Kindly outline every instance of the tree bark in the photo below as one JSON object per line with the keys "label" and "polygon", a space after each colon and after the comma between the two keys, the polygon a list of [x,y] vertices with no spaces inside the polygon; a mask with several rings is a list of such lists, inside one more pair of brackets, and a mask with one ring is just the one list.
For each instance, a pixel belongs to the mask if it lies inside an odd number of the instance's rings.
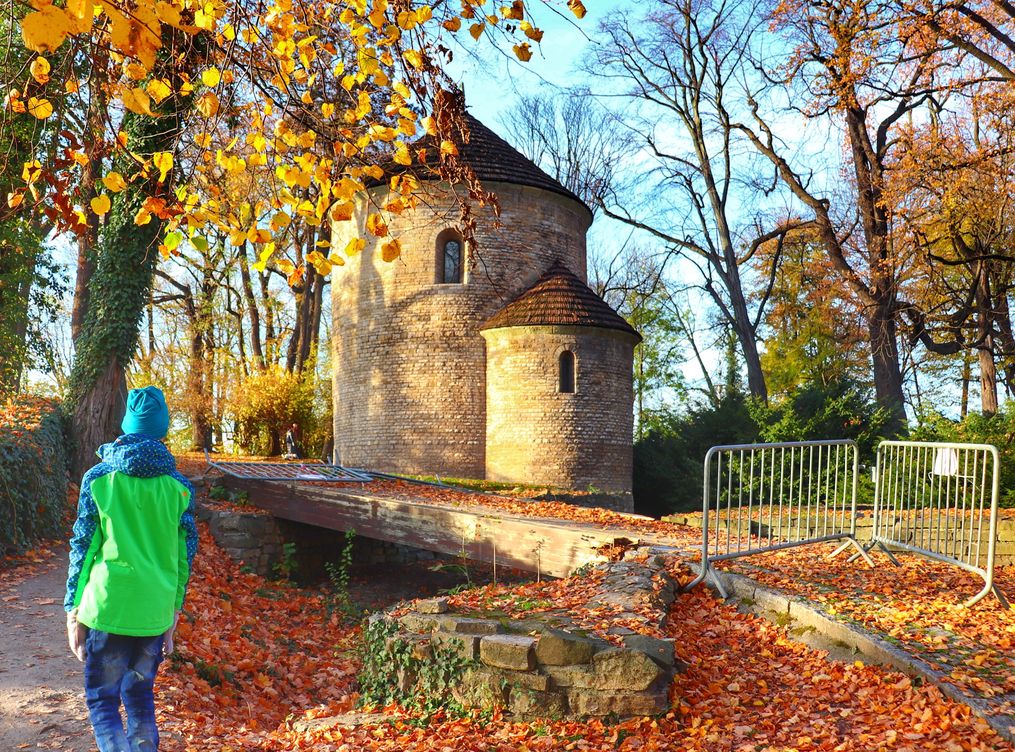
{"label": "tree bark", "polygon": [[968,351],[963,351],[961,386],[960,419],[963,420],[968,416],[969,394],[969,387],[971,379],[971,366],[970,357]]}
{"label": "tree bark", "polygon": [[250,349],[254,358],[255,366],[258,370],[263,372],[267,367],[267,362],[264,354],[261,337],[260,313],[252,285],[246,243],[239,251],[239,260],[241,279],[241,284],[248,314],[250,329]]}
{"label": "tree bark", "polygon": [[979,264],[977,286],[976,290],[978,357],[980,376],[981,406],[982,412],[986,417],[997,413],[998,407],[997,373],[994,357],[994,348],[992,302],[988,273],[988,266],[985,262]]}
{"label": "tree bark", "polygon": [[276,333],[274,323],[274,311],[271,302],[268,274],[263,273],[259,273],[259,281],[261,293],[261,299],[265,305],[264,320],[265,328],[264,337],[266,362],[274,364],[278,362],[278,346],[276,342]]}
{"label": "tree bark", "polygon": [[111,441],[122,432],[120,426],[126,407],[127,386],[125,370],[115,355],[108,360],[105,368],[89,390],[76,401],[72,416],[74,431],[74,446],[72,454],[73,475],[79,476],[89,467],[96,463],[96,450],[103,444]]}
{"label": "tree bark", "polygon": [[[98,241],[99,227],[99,217],[90,211],[86,213],[87,228],[77,238],[77,257],[74,294],[71,316],[71,335],[74,342],[78,339],[88,311],[89,287],[95,264],[93,253]],[[86,206],[97,195],[96,183],[102,173],[103,159],[100,150],[104,128],[103,118],[106,113],[106,97],[102,86],[92,86],[93,95],[90,100],[85,127],[85,133],[88,144],[88,161],[83,165],[79,188],[82,205]],[[105,52],[99,52],[100,59],[96,61],[96,68],[105,66]]]}
{"label": "tree bark", "polygon": [[876,397],[879,404],[891,412],[886,428],[890,435],[902,434],[906,426],[905,399],[897,336],[897,289],[887,213],[883,195],[884,183],[881,163],[885,155],[878,152],[870,141],[866,110],[854,106],[845,112],[857,192],[857,203],[862,225],[870,277],[867,287],[873,304],[868,325]]}

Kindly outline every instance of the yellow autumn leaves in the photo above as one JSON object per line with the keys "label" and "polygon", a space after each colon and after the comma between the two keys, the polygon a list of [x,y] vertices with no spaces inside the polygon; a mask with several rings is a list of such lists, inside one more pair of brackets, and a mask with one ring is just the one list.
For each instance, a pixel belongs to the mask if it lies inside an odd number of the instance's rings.
{"label": "yellow autumn leaves", "polygon": [[[439,36],[466,28],[477,39],[492,26],[519,38],[512,48],[519,59],[528,62],[544,34],[533,23],[524,0],[464,0],[459,4],[394,3],[390,0],[325,0],[307,7],[290,0],[269,0],[237,14],[237,0],[34,0],[20,27],[25,45],[37,53],[28,69],[34,84],[8,90],[5,106],[43,120],[65,111],[61,97],[77,91],[81,83],[53,70],[57,58],[50,55],[70,38],[108,50],[115,74],[104,85],[110,106],[148,118],[172,111],[173,102],[189,102],[191,129],[177,148],[186,155],[189,183],[165,192],[174,169],[174,152],[135,155],[123,139],[110,137],[105,154],[127,154],[141,167],[136,178],[113,171],[101,177],[101,193],[64,222],[77,231],[88,209],[99,217],[111,211],[116,194],[139,185],[162,185],[133,219],[139,225],[158,217],[165,223],[163,253],[174,253],[184,239],[204,241],[209,226],[225,237],[257,245],[260,265],[270,263],[292,220],[311,225],[354,220],[356,195],[386,176],[380,168],[364,161],[381,153],[409,171],[391,180],[389,197],[367,219],[366,232],[379,238],[381,258],[391,262],[403,249],[383,218],[415,206],[413,164],[427,164],[426,150],[412,145],[421,127],[438,137],[433,119],[419,117],[440,80]],[[206,33],[219,51],[229,48],[231,57],[213,56],[196,71],[183,59],[161,54],[167,25],[188,34]],[[22,204],[26,189],[36,196],[40,173],[52,178],[49,165],[38,165],[23,189],[13,192],[8,204]],[[265,186],[268,198],[225,195],[231,181]],[[309,254],[306,261],[323,274],[343,258],[323,249]],[[76,151],[53,184],[73,190],[80,153]],[[457,146],[444,133],[433,142],[442,161],[457,158]],[[580,17],[586,12],[579,0],[555,0]],[[260,95],[266,86],[288,93],[284,103]],[[366,240],[356,239],[341,252],[347,257],[364,249]],[[327,127],[327,139],[318,139],[320,125]],[[349,41],[349,48],[340,50],[336,38]]]}
{"label": "yellow autumn leaves", "polygon": [[[151,165],[159,172],[158,183],[164,183],[174,164],[174,159],[172,154],[168,152],[157,152],[152,156]],[[118,193],[128,188],[129,184],[120,172],[112,171],[101,177],[101,183],[109,193]],[[101,194],[90,200],[90,207],[93,213],[99,216],[107,214],[111,209],[112,204],[108,194]],[[146,224],[150,219],[150,213],[146,209],[144,214],[139,214],[135,219],[142,219],[136,224]],[[140,174],[145,177],[148,173],[146,164]]]}

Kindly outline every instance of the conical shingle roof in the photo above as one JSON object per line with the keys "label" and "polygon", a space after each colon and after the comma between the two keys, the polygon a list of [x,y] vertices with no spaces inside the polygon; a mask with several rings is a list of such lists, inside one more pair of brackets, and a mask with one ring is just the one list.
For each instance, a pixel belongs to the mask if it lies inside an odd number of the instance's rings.
{"label": "conical shingle roof", "polygon": [[[481,182],[499,182],[536,187],[565,196],[581,204],[591,215],[591,211],[582,199],[540,168],[471,114],[466,113],[465,117],[470,133],[469,141],[458,145],[460,159],[471,167]],[[439,150],[439,144],[433,143],[432,136],[425,136],[413,145],[413,149],[426,148],[435,153]],[[387,177],[399,173],[409,168],[393,163],[383,166]],[[378,185],[388,182],[385,178],[375,181],[368,181],[368,184]]]}
{"label": "conical shingle roof", "polygon": [[641,336],[598,295],[560,262],[556,260],[543,276],[532,286],[497,312],[482,326],[481,330],[518,326],[558,325],[601,328],[625,332],[641,340]]}

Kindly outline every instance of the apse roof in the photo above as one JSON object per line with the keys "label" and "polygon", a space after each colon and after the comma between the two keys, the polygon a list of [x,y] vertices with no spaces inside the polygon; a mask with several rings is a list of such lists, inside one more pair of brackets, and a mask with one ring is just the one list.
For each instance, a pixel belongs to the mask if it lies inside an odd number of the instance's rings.
{"label": "apse roof", "polygon": [[559,261],[555,261],[542,277],[528,289],[493,315],[481,328],[482,330],[519,326],[553,325],[591,327],[621,331],[632,335],[641,341],[641,336],[599,296]]}

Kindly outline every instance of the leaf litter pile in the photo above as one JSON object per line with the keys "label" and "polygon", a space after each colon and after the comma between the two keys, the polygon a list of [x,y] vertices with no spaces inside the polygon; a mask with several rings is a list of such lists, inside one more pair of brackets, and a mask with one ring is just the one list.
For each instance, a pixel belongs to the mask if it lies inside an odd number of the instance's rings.
{"label": "leaf litter pile", "polygon": [[[847,563],[845,557],[828,560],[825,547],[805,547],[755,556],[725,567],[765,584],[820,604],[838,620],[853,622],[883,636],[948,675],[949,680],[971,695],[999,700],[998,713],[1013,713],[1011,698],[1015,698],[1015,610],[1005,610],[991,593],[969,609],[960,604],[978,592],[983,581],[955,567],[914,556],[899,556],[900,567],[895,567],[884,554],[872,553],[877,565],[873,570],[859,562]],[[1010,600],[1015,596],[1015,567],[995,568],[995,582]]]}
{"label": "leaf litter pile", "polygon": [[[329,716],[355,709],[356,629],[344,628],[328,614],[326,593],[280,586],[241,570],[214,544],[202,523],[202,549],[197,560],[179,636],[178,654],[165,664],[156,687],[165,752],[253,752],[257,750],[440,752],[539,750],[691,750],[788,752],[792,750],[1012,750],[965,706],[948,701],[934,686],[918,686],[901,674],[870,665],[828,662],[822,653],[790,641],[784,629],[725,605],[703,588],[677,598],[664,633],[677,639],[677,656],[688,668],[673,683],[674,710],[663,717],[630,719],[619,723],[556,721],[519,723],[495,714],[459,719],[437,716],[425,721],[397,708],[385,709],[393,719],[378,726],[326,727],[298,733],[287,719]],[[459,594],[461,607],[497,600],[501,609],[531,610],[524,604],[559,600],[577,618],[594,622],[601,614],[582,614],[582,589],[590,584],[576,578]]]}

